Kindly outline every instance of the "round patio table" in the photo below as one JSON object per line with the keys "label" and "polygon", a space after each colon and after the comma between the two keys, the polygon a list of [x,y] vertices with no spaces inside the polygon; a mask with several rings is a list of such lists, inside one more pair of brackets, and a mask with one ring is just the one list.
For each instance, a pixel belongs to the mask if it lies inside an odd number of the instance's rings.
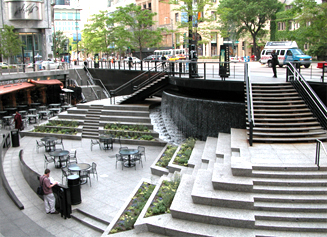
{"label": "round patio table", "polygon": [[124,150],[120,150],[119,153],[124,156],[128,156],[128,161],[124,163],[124,166],[130,168],[128,167],[132,167],[135,166],[135,162],[132,162],[131,159],[131,155],[134,155],[138,153],[139,152],[138,149],[122,149]]}
{"label": "round patio table", "polygon": [[45,142],[45,148],[47,152],[54,150],[55,150],[55,141],[59,138],[48,136],[46,137],[44,137],[40,140],[44,142]]}
{"label": "round patio table", "polygon": [[[55,159],[56,168],[61,168],[62,166],[62,162],[67,162],[67,160],[63,159],[63,158],[69,154],[69,151],[65,150],[54,150],[56,151],[49,152],[49,155],[53,156]],[[59,161],[60,162],[56,162],[56,157],[58,157]]]}
{"label": "round patio table", "polygon": [[106,150],[113,149],[113,137],[110,135],[103,135],[99,136],[99,141],[104,143],[104,145],[103,149]]}
{"label": "round patio table", "polygon": [[[73,172],[78,172],[80,177],[80,172],[86,170],[90,169],[91,165],[86,163],[76,163],[68,165],[68,169]],[[83,180],[82,179],[80,180],[81,184],[83,184],[87,183],[87,179]]]}

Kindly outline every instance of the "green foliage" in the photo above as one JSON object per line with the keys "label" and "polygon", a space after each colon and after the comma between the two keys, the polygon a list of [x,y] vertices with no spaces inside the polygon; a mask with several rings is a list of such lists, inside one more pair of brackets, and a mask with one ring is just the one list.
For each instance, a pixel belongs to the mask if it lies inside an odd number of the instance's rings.
{"label": "green foliage", "polygon": [[196,139],[192,138],[188,138],[181,146],[180,150],[178,152],[174,161],[174,165],[175,164],[186,166],[188,165],[188,161],[190,157],[192,152],[195,145]]}
{"label": "green foliage", "polygon": [[48,133],[63,134],[76,135],[77,133],[76,129],[69,128],[65,128],[55,127],[57,128],[43,126],[39,126],[32,130],[32,132],[44,133]]}
{"label": "green foliage", "polygon": [[78,123],[77,121],[65,120],[49,120],[47,124],[45,125],[47,126],[51,126],[68,127],[78,127]]}
{"label": "green foliage", "polygon": [[109,134],[114,137],[118,138],[119,137],[125,139],[142,140],[154,141],[155,140],[153,136],[148,134],[145,134],[141,132],[128,131],[120,130],[115,131],[111,130],[109,131],[105,131],[105,134]]}
{"label": "green foliage", "polygon": [[264,37],[266,33],[264,29],[269,21],[283,5],[277,0],[261,0],[259,4],[257,0],[221,0],[217,10],[219,16],[220,30],[223,37],[229,37],[233,36],[233,38],[237,39],[245,36],[245,34],[250,34],[252,38],[253,44],[254,54],[258,56],[257,47],[257,41]]}
{"label": "green foliage", "polygon": [[165,180],[160,187],[156,195],[156,196],[152,202],[145,215],[145,217],[147,217],[160,214],[169,213],[170,213],[170,207],[180,182],[179,178],[178,180],[174,181],[169,181]]}
{"label": "green foliage", "polygon": [[[53,39],[53,48],[55,55],[55,57],[57,57],[67,52],[64,49],[64,48],[67,43],[68,37],[66,37],[62,31],[56,31],[55,34],[52,35]],[[58,55],[57,53],[58,51]]]}
{"label": "green foliage", "polygon": [[150,129],[146,126],[142,125],[127,125],[114,123],[112,124],[107,124],[103,127],[106,129],[113,130],[124,130],[133,131],[148,132],[149,130]]}
{"label": "green foliage", "polygon": [[176,150],[177,150],[177,146],[169,145],[168,145],[166,149],[162,155],[161,157],[156,164],[158,166],[165,168],[167,167]]}
{"label": "green foliage", "polygon": [[151,195],[155,187],[155,185],[149,184],[144,182],[138,190],[130,203],[122,214],[117,222],[109,234],[111,234],[123,231],[132,229],[134,228],[134,224],[146,203],[149,198]]}
{"label": "green foliage", "polygon": [[9,58],[22,52],[22,46],[24,46],[23,42],[19,39],[19,34],[15,32],[14,31],[15,27],[13,26],[4,25],[4,28],[0,30],[0,55],[1,55],[5,58]]}

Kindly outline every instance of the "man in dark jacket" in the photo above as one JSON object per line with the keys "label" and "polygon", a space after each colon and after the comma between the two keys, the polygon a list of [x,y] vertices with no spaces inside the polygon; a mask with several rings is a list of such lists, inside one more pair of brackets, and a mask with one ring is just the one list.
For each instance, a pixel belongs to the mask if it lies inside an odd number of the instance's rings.
{"label": "man in dark jacket", "polygon": [[273,50],[272,55],[272,66],[274,75],[272,76],[275,78],[277,78],[276,66],[278,63],[278,57],[275,50]]}

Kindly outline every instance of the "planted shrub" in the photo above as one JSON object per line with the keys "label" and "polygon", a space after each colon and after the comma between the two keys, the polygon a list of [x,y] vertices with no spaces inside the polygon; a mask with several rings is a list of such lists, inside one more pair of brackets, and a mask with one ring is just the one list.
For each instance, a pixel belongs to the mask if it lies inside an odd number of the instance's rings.
{"label": "planted shrub", "polygon": [[112,124],[107,124],[103,127],[106,129],[111,130],[116,130],[131,131],[148,132],[149,130],[150,129],[146,126],[142,125],[127,125],[114,123]]}
{"label": "planted shrub", "polygon": [[177,154],[173,163],[176,164],[186,166],[188,165],[188,161],[190,157],[194,147],[196,140],[197,139],[192,138],[188,138],[181,146],[181,147]]}
{"label": "planted shrub", "polygon": [[77,121],[61,120],[51,120],[45,125],[48,126],[52,126],[67,127],[78,127],[78,123]]}
{"label": "planted shrub", "polygon": [[166,149],[160,158],[157,162],[156,165],[164,168],[167,168],[168,165],[175,152],[177,148],[177,146],[172,145],[168,145],[166,148]]}
{"label": "planted shrub", "polygon": [[123,231],[132,229],[134,228],[134,224],[146,203],[153,191],[155,187],[155,185],[144,182],[138,190],[137,192],[125,210],[120,217],[115,225],[112,229],[109,234],[111,234]]}
{"label": "planted shrub", "polygon": [[72,128],[61,128],[59,127],[55,128],[51,127],[51,128],[43,126],[38,126],[40,127],[36,127],[32,132],[46,133],[50,133],[63,134],[75,135],[77,134],[77,130]]}
{"label": "planted shrub", "polygon": [[131,132],[120,130],[122,131],[119,130],[115,131],[106,131],[103,133],[108,134],[109,134],[114,137],[119,137],[125,139],[142,140],[153,141],[155,140],[153,136],[148,134],[142,134],[142,132]]}

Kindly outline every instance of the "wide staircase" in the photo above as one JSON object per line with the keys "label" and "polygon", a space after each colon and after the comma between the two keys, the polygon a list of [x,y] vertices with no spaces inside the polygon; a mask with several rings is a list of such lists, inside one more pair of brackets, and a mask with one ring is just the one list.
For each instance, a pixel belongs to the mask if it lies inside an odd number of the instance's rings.
{"label": "wide staircase", "polygon": [[321,237],[327,235],[327,167],[322,167],[318,171],[317,166],[308,164],[302,165],[300,161],[295,164],[276,163],[277,159],[269,164],[270,159],[266,158],[273,154],[260,153],[259,145],[256,149],[256,155],[267,159],[267,164],[251,163],[251,157],[254,153],[254,148],[248,146],[246,130],[240,129],[232,129],[231,134],[219,133],[218,138],[208,137],[205,143],[201,141],[197,141],[192,153],[190,163],[194,164],[184,171],[177,192],[170,208],[171,213],[162,215],[143,218],[149,232],[171,236],[217,236],[222,237],[273,236],[287,236],[296,237],[300,236]]}
{"label": "wide staircase", "polygon": [[252,83],[253,106],[255,127],[253,129],[253,142],[278,142],[282,143],[293,142],[311,142],[317,139],[326,140],[327,138],[326,130],[323,129],[308,107],[290,83]]}

